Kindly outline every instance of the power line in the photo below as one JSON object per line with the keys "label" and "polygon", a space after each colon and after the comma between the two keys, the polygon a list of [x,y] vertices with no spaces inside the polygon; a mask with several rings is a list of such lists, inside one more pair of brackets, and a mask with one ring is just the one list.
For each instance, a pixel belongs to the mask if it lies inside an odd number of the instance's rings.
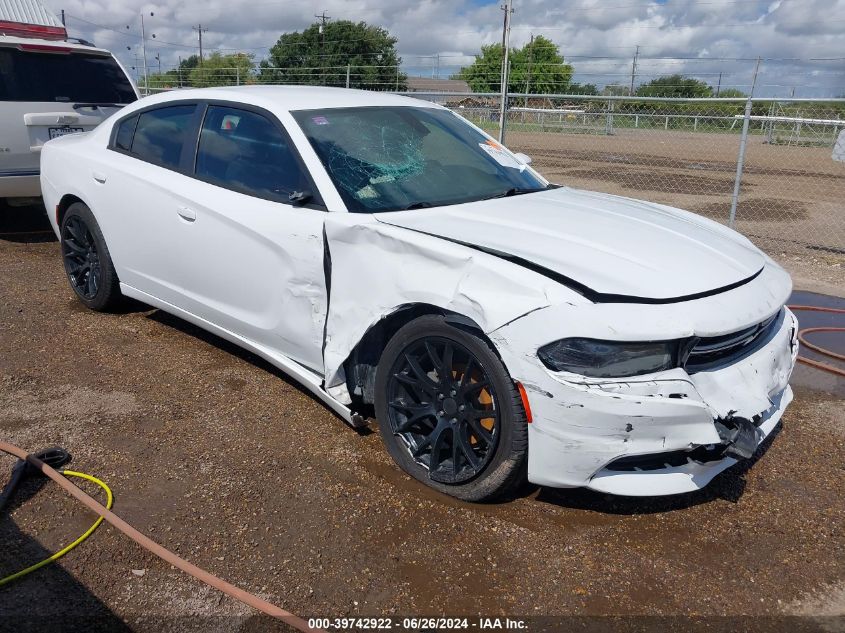
{"label": "power line", "polygon": [[[735,61],[752,62],[756,61],[757,57],[709,57],[703,58],[699,56],[679,56],[677,57],[652,57],[647,59],[665,59],[700,62],[713,61]],[[141,39],[136,35],[66,13],[66,17],[101,29],[110,31],[122,36],[134,39]],[[309,42],[277,42],[270,46],[225,48],[226,47],[215,47],[219,50],[241,51],[246,50],[266,50],[279,46],[285,47],[302,46],[308,46]],[[844,61],[845,57],[807,58],[767,58],[763,57],[762,62],[783,61]],[[593,55],[566,54],[566,59],[605,60],[614,60],[631,59],[622,57]],[[182,48],[198,48],[195,46],[166,41],[156,38],[156,43]],[[324,44],[355,42],[366,41],[365,37],[339,40],[325,40]],[[547,30],[556,28],[562,30],[568,27],[527,27],[511,26],[511,30],[525,28],[543,29]],[[455,54],[441,54],[440,58],[459,57],[470,57],[473,55]],[[406,54],[402,57],[420,58],[425,57],[432,57],[436,55],[412,55]],[[603,47],[615,49],[630,49],[626,46],[620,47]],[[345,53],[330,53],[326,56],[336,55],[341,57]],[[654,48],[647,45],[637,45],[641,48]],[[475,33],[475,31],[463,31],[460,33]],[[323,15],[315,15],[318,19],[322,20]],[[369,53],[374,56],[381,53]],[[331,16],[325,16],[327,21]]]}
{"label": "power line", "polygon": [[[659,29],[665,30],[699,28],[699,25],[689,24],[640,24],[633,26],[614,26],[603,30],[609,31],[622,30]],[[769,27],[777,27],[776,24],[769,22],[760,22],[756,21],[734,24],[728,24],[706,25],[711,29],[715,30],[721,28],[758,27],[762,26]],[[573,23],[566,26],[551,27],[553,26],[529,26],[513,27],[518,30],[526,29],[553,31],[561,31],[577,29],[582,31],[586,26]],[[827,19],[821,18],[819,22],[829,23],[836,22],[845,22],[845,18],[839,19]]]}

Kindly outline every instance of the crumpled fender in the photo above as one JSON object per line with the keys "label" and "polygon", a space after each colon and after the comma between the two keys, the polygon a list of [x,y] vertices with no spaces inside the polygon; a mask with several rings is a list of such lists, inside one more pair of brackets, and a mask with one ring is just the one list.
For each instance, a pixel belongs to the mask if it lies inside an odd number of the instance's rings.
{"label": "crumpled fender", "polygon": [[548,306],[564,303],[589,303],[573,291],[536,273],[491,255],[443,240],[379,222],[371,216],[363,222],[361,215],[328,214],[324,229],[329,266],[329,305],[325,331],[324,364],[326,389],[338,400],[350,402],[342,366],[356,345],[375,323],[405,306],[413,304],[428,304],[463,315],[474,321],[487,334],[526,314]]}

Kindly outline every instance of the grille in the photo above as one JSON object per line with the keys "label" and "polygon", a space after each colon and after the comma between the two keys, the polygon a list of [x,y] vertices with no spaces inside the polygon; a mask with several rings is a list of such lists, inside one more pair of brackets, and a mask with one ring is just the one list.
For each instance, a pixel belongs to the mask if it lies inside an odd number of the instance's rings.
{"label": "grille", "polygon": [[734,333],[715,337],[708,337],[696,339],[694,345],[689,351],[685,366],[688,373],[705,370],[715,366],[729,364],[765,345],[771,335],[781,324],[784,312],[782,308],[781,310],[763,322]]}

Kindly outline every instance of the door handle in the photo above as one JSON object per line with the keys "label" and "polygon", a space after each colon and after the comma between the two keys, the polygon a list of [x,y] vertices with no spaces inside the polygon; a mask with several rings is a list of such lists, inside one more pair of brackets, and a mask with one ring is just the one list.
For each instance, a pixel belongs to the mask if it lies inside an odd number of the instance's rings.
{"label": "door handle", "polygon": [[100,172],[94,171],[93,173],[92,171],[92,176],[95,181],[101,184],[105,183],[107,178],[106,175],[105,175]]}
{"label": "door handle", "polygon": [[189,222],[192,222],[196,220],[196,212],[192,209],[188,207],[184,206],[180,206],[177,210],[178,215],[185,220]]}

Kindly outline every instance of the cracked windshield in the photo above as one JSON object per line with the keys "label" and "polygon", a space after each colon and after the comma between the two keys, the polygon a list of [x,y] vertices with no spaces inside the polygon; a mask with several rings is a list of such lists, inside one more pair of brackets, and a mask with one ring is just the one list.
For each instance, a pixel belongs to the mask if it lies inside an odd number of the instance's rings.
{"label": "cracked windshield", "polygon": [[315,149],[350,211],[367,213],[424,208],[534,192],[548,188],[548,183],[499,144],[487,137],[453,113],[435,108],[397,107],[369,107],[300,111],[292,113]]}

